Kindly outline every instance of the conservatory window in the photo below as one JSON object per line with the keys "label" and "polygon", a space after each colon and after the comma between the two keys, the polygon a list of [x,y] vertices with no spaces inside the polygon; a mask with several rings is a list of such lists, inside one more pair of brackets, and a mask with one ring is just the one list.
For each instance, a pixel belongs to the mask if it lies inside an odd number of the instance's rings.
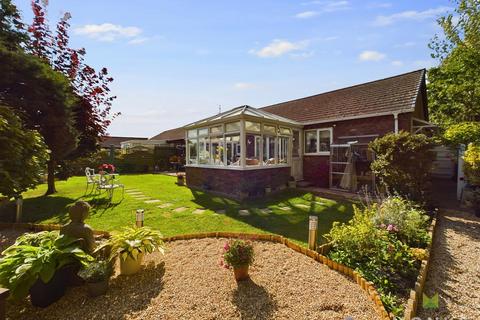
{"label": "conservatory window", "polygon": [[226,126],[226,132],[233,132],[240,131],[240,123],[238,120],[237,122],[227,123]]}
{"label": "conservatory window", "polygon": [[225,147],[227,166],[240,166],[241,149],[240,142],[240,134],[228,134],[225,138]]}
{"label": "conservatory window", "polygon": [[291,135],[292,133],[291,129],[289,128],[280,127],[280,134],[283,135]]}
{"label": "conservatory window", "polygon": [[210,160],[212,165],[223,165],[224,163],[224,142],[223,137],[213,137],[210,139],[211,147],[211,155]]}
{"label": "conservatory window", "polygon": [[198,146],[197,139],[190,139],[189,141],[188,139],[189,157],[189,163],[192,164],[197,164],[197,158],[198,152],[197,154]]}
{"label": "conservatory window", "polygon": [[210,133],[213,134],[221,134],[223,131],[223,126],[221,125],[217,126],[215,126],[210,128]]}
{"label": "conservatory window", "polygon": [[197,137],[197,129],[192,129],[194,130],[188,130],[188,138],[193,138]]}
{"label": "conservatory window", "polygon": [[263,143],[263,159],[264,165],[272,165],[276,164],[275,150],[276,138],[277,137],[271,136],[264,136]]}
{"label": "conservatory window", "polygon": [[289,138],[287,137],[279,137],[278,140],[278,163],[281,164],[287,164],[288,162],[288,156]]}
{"label": "conservatory window", "polygon": [[246,121],[245,124],[245,129],[248,131],[252,131],[259,132],[260,130],[260,123],[256,122]]}
{"label": "conservatory window", "polygon": [[261,137],[260,135],[248,134],[246,136],[246,164],[247,166],[256,165],[260,165],[260,155]]}
{"label": "conservatory window", "polygon": [[203,138],[199,138],[198,147],[199,160],[198,163],[201,164],[209,164],[210,160],[210,146],[208,137],[201,137]]}
{"label": "conservatory window", "polygon": [[276,126],[268,125],[264,125],[263,128],[264,133],[268,133],[271,134],[276,135],[277,131],[276,133]]}

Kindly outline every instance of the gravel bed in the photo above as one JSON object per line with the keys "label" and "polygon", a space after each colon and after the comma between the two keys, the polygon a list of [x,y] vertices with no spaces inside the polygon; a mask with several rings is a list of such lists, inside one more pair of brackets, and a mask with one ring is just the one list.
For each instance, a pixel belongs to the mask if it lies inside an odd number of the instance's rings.
{"label": "gravel bed", "polygon": [[88,298],[84,287],[71,288],[60,301],[44,309],[33,308],[27,300],[16,304],[8,304],[8,319],[266,319],[316,319],[343,320],[350,317],[356,320],[372,320],[379,319],[372,303],[358,285],[340,274],[315,261],[280,244],[265,242],[255,242],[256,260],[250,271],[251,279],[237,284],[233,277],[233,271],[221,268],[219,263],[225,239],[203,239],[199,240],[177,241],[169,243],[166,255],[162,256],[157,253],[147,256],[145,270],[133,276],[115,276],[111,281],[109,292],[104,296],[96,298]]}
{"label": "gravel bed", "polygon": [[420,309],[418,316],[424,319],[429,318],[475,320],[480,319],[480,219],[469,213],[450,210],[445,210],[439,214],[436,233],[433,245],[432,259],[425,289],[426,296],[431,296],[437,292],[439,296],[439,309],[434,311]]}
{"label": "gravel bed", "polygon": [[15,242],[16,238],[22,234],[25,233],[25,230],[11,229],[0,229],[0,253]]}

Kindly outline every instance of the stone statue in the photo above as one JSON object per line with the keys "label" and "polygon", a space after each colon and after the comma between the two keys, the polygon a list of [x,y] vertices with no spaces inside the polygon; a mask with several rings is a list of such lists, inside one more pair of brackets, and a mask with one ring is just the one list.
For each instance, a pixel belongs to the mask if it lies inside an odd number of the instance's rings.
{"label": "stone statue", "polygon": [[84,223],[84,221],[89,215],[90,206],[87,202],[83,201],[77,201],[73,206],[69,208],[69,216],[72,221],[68,224],[64,225],[60,230],[60,234],[64,234],[73,238],[81,239],[81,247],[87,254],[92,254],[95,246],[95,242],[93,230],[90,226]]}

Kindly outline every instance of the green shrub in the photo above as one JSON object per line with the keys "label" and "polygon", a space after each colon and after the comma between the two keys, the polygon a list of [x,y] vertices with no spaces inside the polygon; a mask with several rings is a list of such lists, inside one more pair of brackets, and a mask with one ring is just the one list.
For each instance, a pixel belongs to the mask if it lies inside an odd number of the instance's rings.
{"label": "green shrub", "polygon": [[234,267],[232,268],[247,266],[253,264],[254,258],[254,252],[252,243],[248,241],[238,240],[229,240],[224,247],[223,260],[222,265],[226,268]]}
{"label": "green shrub", "polygon": [[480,122],[463,122],[451,126],[446,130],[443,136],[445,143],[453,147],[457,147],[461,144],[467,145],[471,143],[480,144]]}
{"label": "green shrub", "polygon": [[435,144],[433,140],[422,134],[413,134],[403,131],[397,134],[392,133],[376,139],[370,143],[369,147],[375,152],[376,158],[371,164],[371,168],[383,187],[388,190],[415,201],[419,201],[424,202],[428,200],[428,195],[430,188],[431,169],[434,158],[434,154],[431,150]]}
{"label": "green shrub", "polygon": [[470,143],[464,155],[464,167],[465,175],[467,178],[468,182],[472,185],[480,186],[480,144],[477,145]]}
{"label": "green shrub", "polygon": [[84,265],[93,258],[80,249],[78,244],[78,240],[59,235],[58,232],[42,232],[35,234],[27,234],[18,238],[15,244],[6,249],[2,254],[3,256],[0,260],[0,285],[11,290],[11,297],[15,299],[20,299],[26,296],[35,282],[39,279],[45,283],[48,283],[59,269],[68,264],[79,262]]}
{"label": "green shrub", "polygon": [[375,204],[364,209],[354,208],[354,218],[345,224],[334,223],[330,233],[325,236],[332,244],[332,248],[328,255],[333,260],[353,268],[369,281],[373,282],[383,299],[387,310],[400,316],[403,311],[395,296],[407,294],[415,280],[418,264],[409,246],[400,240],[396,232],[390,232],[385,228],[379,228],[375,222],[375,217],[378,213],[380,207]]}
{"label": "green shrub", "polygon": [[378,207],[373,217],[373,220],[376,226],[391,232],[396,232],[399,239],[406,244],[412,247],[424,247],[428,244],[430,240],[427,229],[427,224],[429,217],[423,210],[411,202],[399,197],[387,197]]}
{"label": "green shrub", "polygon": [[78,275],[87,282],[93,283],[107,280],[111,277],[113,273],[113,269],[112,265],[109,261],[101,260],[99,261],[94,261],[88,264],[78,272]]}

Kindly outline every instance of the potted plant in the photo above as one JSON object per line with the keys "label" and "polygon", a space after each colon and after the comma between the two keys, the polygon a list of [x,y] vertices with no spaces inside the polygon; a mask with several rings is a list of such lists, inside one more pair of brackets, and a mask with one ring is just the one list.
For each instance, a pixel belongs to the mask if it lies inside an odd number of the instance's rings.
{"label": "potted plant", "polygon": [[26,234],[17,238],[16,242],[2,253],[3,257],[0,261],[0,285],[10,289],[12,299],[20,299],[30,294],[31,302],[34,306],[45,307],[58,300],[63,296],[65,289],[65,278],[62,269],[65,266],[77,262],[83,265],[94,259],[79,248],[77,239],[69,238],[64,235],[60,235],[55,231],[35,233],[37,234]]}
{"label": "potted plant", "polygon": [[105,163],[99,166],[99,174],[103,175],[104,174],[113,174],[115,171],[115,166],[113,164],[109,164]]}
{"label": "potted plant", "polygon": [[468,188],[471,196],[469,200],[475,211],[476,216],[480,217],[480,145],[476,145],[471,143],[468,146],[463,158],[464,158],[464,171],[469,185]]}
{"label": "potted plant", "polygon": [[185,173],[181,172],[177,173],[177,185],[182,186],[186,185],[185,184]]}
{"label": "potted plant", "polygon": [[296,182],[294,177],[292,176],[290,176],[288,183],[288,187],[291,188],[296,188]]}
{"label": "potted plant", "polygon": [[92,297],[103,295],[107,292],[109,284],[109,280],[113,273],[112,265],[109,261],[103,260],[98,260],[90,263],[79,271],[78,275],[85,280],[87,286],[88,294]]}
{"label": "potted plant", "polygon": [[131,275],[137,273],[140,269],[145,255],[157,250],[163,254],[164,252],[164,244],[161,233],[146,227],[125,228],[123,232],[113,234],[110,239],[106,241],[96,249],[96,252],[103,250],[106,246],[110,248],[110,260],[114,259],[118,256],[120,260],[120,273],[123,275]]}
{"label": "potted plant", "polygon": [[221,264],[228,269],[233,268],[236,281],[243,281],[249,278],[248,270],[249,272],[249,266],[253,264],[254,258],[254,252],[252,242],[240,240],[229,240],[224,246],[223,260]]}

